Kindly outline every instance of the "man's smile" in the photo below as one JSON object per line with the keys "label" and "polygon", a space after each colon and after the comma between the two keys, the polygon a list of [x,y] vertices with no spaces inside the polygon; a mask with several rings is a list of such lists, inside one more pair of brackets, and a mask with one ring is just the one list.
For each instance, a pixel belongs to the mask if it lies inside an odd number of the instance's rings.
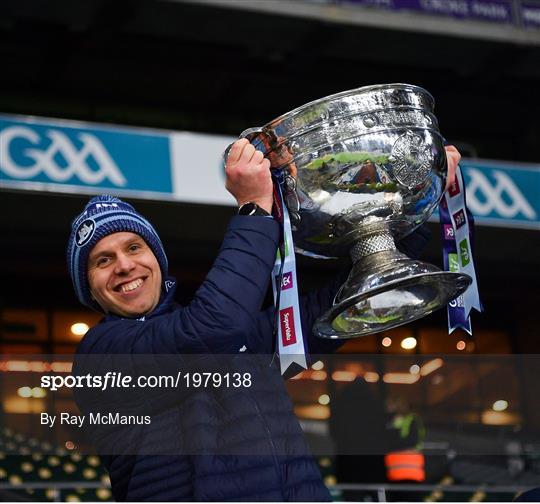
{"label": "man's smile", "polygon": [[140,277],[120,284],[112,289],[116,292],[126,293],[131,292],[141,287],[145,281],[147,277]]}
{"label": "man's smile", "polygon": [[92,294],[105,313],[113,313],[117,315],[133,318],[150,313],[157,305],[160,298],[162,277],[160,267],[154,254],[148,245],[139,235],[129,232],[119,232],[110,234],[99,241],[91,252],[90,263],[88,274]]}

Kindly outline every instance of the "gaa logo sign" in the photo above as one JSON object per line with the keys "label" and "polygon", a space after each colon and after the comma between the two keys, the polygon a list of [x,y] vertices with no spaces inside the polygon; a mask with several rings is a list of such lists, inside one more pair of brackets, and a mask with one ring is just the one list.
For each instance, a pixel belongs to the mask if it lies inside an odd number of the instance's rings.
{"label": "gaa logo sign", "polygon": [[482,217],[487,217],[494,213],[499,217],[507,219],[524,218],[528,220],[536,220],[537,214],[529,202],[509,175],[501,170],[491,170],[489,179],[486,173],[478,169],[471,167],[467,167],[466,173],[469,178],[467,185],[467,205],[473,214]]}
{"label": "gaa logo sign", "polygon": [[[10,126],[0,132],[0,171],[11,178],[22,180],[30,180],[41,174],[45,175],[51,182],[64,183],[75,177],[85,184],[94,185],[107,181],[118,187],[126,186],[127,181],[105,147],[97,137],[91,134],[82,132],[77,133],[78,146],[64,133],[55,129],[46,129],[43,136],[27,126]],[[15,143],[18,147],[18,157],[14,159],[13,154]]]}

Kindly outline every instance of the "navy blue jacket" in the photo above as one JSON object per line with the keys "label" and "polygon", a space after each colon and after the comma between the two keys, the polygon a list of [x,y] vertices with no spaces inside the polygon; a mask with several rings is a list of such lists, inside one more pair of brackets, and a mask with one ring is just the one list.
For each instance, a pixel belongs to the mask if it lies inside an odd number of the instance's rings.
{"label": "navy blue jacket", "polygon": [[[266,294],[277,249],[279,229],[275,220],[257,217],[238,216],[232,219],[215,263],[189,306],[181,307],[174,302],[174,282],[168,282],[169,288],[153,312],[140,320],[124,319],[111,314],[87,333],[78,347],[76,363],[86,355],[148,354],[203,355],[227,354],[240,356],[239,352],[268,355],[267,363],[252,370],[259,386],[254,389],[197,390],[185,394],[177,404],[169,403],[153,416],[151,426],[140,426],[134,436],[143,454],[118,455],[106,457],[113,493],[117,500],[142,501],[328,501],[330,497],[306,445],[277,364],[270,365],[274,344],[272,334],[274,309],[260,311]],[[314,338],[311,329],[315,318],[331,306],[336,287],[326,288],[301,299],[302,328],[310,353],[331,353],[340,343]],[[166,434],[162,453],[174,453],[170,455],[146,454],[144,447],[158,443],[156,433]],[[82,401],[79,396],[76,401],[83,412],[91,410],[93,399]],[[417,250],[422,248],[427,238],[421,235],[414,240]],[[104,395],[94,397],[94,406],[104,401]],[[101,439],[107,446],[116,441],[110,437]]]}

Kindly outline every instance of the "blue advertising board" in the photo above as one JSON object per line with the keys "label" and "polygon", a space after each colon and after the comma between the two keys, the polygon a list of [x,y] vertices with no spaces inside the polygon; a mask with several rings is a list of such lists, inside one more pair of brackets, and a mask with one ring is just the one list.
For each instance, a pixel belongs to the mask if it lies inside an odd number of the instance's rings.
{"label": "blue advertising board", "polygon": [[[0,116],[0,188],[94,194],[105,192],[137,198],[147,198],[215,205],[235,205],[234,199],[225,191],[222,164],[222,152],[235,138],[182,132],[150,130],[18,116]],[[509,227],[540,229],[540,164],[524,164],[496,161],[463,159],[461,165],[466,184],[468,206],[479,224]]]}
{"label": "blue advertising board", "polygon": [[123,193],[131,191],[153,193],[163,195],[172,194],[171,166],[168,134],[146,132],[142,129],[113,127],[89,124],[11,116],[0,116],[0,171],[3,185],[20,187],[50,189],[62,191],[79,191],[87,187],[92,194],[99,190]]}
{"label": "blue advertising board", "polygon": [[464,159],[461,164],[466,185],[468,207],[475,217],[476,221],[480,224],[540,229],[540,166],[535,167],[521,167],[516,164],[493,161],[487,161]]}

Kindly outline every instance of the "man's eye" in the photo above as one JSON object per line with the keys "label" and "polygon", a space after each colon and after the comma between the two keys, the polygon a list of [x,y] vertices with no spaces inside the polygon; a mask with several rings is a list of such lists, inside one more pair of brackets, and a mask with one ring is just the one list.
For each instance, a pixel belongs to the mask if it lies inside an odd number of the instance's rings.
{"label": "man's eye", "polygon": [[100,257],[96,262],[96,266],[101,267],[101,266],[105,266],[109,262],[109,258],[105,257]]}
{"label": "man's eye", "polygon": [[131,246],[130,244],[129,251],[133,252],[136,251],[142,247],[138,244],[132,244]]}

